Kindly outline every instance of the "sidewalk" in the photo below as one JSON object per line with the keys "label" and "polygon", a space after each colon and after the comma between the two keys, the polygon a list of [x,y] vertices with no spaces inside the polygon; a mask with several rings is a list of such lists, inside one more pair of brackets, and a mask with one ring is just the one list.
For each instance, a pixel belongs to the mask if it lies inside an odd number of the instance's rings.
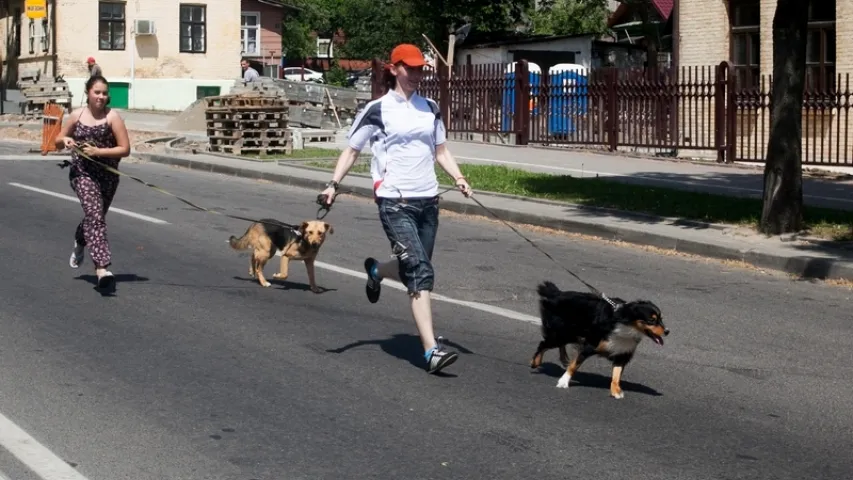
{"label": "sidewalk", "polygon": [[[853,251],[825,246],[819,243],[792,239],[788,241],[768,238],[726,226],[655,217],[612,210],[577,206],[558,202],[543,201],[505,195],[476,192],[477,198],[504,220],[643,245],[719,259],[742,261],[757,267],[777,270],[808,278],[831,278],[853,280]],[[262,162],[202,154],[193,154],[167,148],[164,153],[138,152],[133,156],[147,161],[209,172],[268,181],[320,191],[329,180],[331,172],[309,167],[275,162]],[[490,214],[454,190],[443,195],[442,208],[453,212],[492,218]],[[365,175],[349,174],[341,186],[342,192],[372,198],[372,181]]]}

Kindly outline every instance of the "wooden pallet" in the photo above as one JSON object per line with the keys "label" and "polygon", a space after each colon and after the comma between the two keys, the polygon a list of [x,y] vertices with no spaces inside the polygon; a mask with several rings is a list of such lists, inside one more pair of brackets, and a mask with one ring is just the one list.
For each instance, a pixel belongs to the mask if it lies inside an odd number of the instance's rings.
{"label": "wooden pallet", "polygon": [[241,130],[264,129],[283,129],[288,127],[288,121],[284,119],[262,120],[218,119],[207,119],[207,129],[230,129]]}
{"label": "wooden pallet", "polygon": [[209,145],[212,147],[226,147],[230,146],[237,147],[264,148],[286,148],[292,144],[290,137],[274,138],[244,138],[222,137],[209,137]]}
{"label": "wooden pallet", "polygon": [[207,133],[208,137],[213,138],[266,138],[275,139],[290,138],[290,132],[284,129],[244,129],[222,128],[208,128]]}
{"label": "wooden pallet", "polygon": [[292,144],[284,147],[248,147],[229,145],[210,145],[209,151],[214,152],[236,155],[266,155],[275,154],[288,155],[292,153]]}
{"label": "wooden pallet", "polygon": [[223,96],[209,97],[205,98],[207,104],[206,106],[208,110],[226,110],[238,108],[242,109],[251,108],[279,108],[283,109],[285,106],[283,99],[275,96],[249,95],[229,95]]}
{"label": "wooden pallet", "polygon": [[45,83],[27,84],[21,84],[20,93],[25,96],[28,96],[38,94],[55,94],[70,93],[68,83],[43,82]]}
{"label": "wooden pallet", "polygon": [[287,110],[280,109],[270,110],[262,110],[252,109],[254,110],[235,111],[231,110],[225,111],[206,111],[205,116],[207,122],[216,121],[254,121],[254,122],[275,120],[280,121],[285,121],[289,119]]}

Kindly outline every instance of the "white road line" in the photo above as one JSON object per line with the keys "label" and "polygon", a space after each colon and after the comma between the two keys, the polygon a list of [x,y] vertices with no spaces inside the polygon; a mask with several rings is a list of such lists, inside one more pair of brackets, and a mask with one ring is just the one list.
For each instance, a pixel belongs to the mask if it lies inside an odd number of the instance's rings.
{"label": "white road line", "polygon": [[89,480],[28,434],[0,412],[0,444],[26,466],[44,480]]}
{"label": "white road line", "polygon": [[[74,202],[79,202],[78,198],[67,195],[13,182],[9,182],[9,185],[47,195]],[[109,211],[127,216],[152,223],[163,225],[170,224],[167,221],[145,215],[139,214],[119,208],[111,207]]]}
{"label": "white road line", "polygon": [[[550,170],[588,174],[590,176],[631,178],[641,179],[655,182],[684,185],[712,187],[719,190],[746,192],[761,196],[764,192],[759,189],[715,184],[699,181],[670,179],[649,177],[642,174],[624,174],[604,172],[593,170],[537,164],[528,162],[520,162],[477,157],[461,156],[454,156],[459,159],[479,162],[533,167]],[[853,199],[804,194],[804,198],[809,198],[844,203],[853,203]]]}
{"label": "white road line", "polygon": [[[476,302],[460,300],[433,293],[432,297],[436,300],[465,307],[515,320],[531,323],[538,324],[540,318],[511,310]],[[357,271],[318,261],[314,263],[317,267],[366,280],[366,273]],[[77,202],[77,198],[37,188],[10,182],[10,185],[67,200]],[[110,212],[115,211],[145,221],[158,224],[169,224],[163,220],[118,209],[111,208]],[[391,288],[403,291],[407,290],[405,286],[395,281],[387,280],[382,283]]]}
{"label": "white road line", "polygon": [[[533,316],[495,306],[469,301],[458,300],[438,294],[433,294],[432,298],[436,300],[462,306],[511,319],[530,323],[539,324],[540,321],[538,317]],[[322,262],[315,261],[315,266],[338,273],[366,280],[366,273],[353,270]],[[407,288],[399,282],[385,279],[382,284],[400,291],[407,291]]]}
{"label": "white road line", "polygon": [[10,480],[10,478],[8,475],[4,474],[2,470],[0,470],[0,480]]}

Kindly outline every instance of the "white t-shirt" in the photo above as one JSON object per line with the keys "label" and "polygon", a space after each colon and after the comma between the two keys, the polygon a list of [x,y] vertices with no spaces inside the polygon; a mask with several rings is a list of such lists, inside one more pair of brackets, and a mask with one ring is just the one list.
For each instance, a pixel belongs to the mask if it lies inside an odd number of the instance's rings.
{"label": "white t-shirt", "polygon": [[374,183],[374,192],[377,197],[394,198],[432,197],[438,194],[438,183],[435,171],[435,147],[446,142],[446,133],[437,102],[414,93],[409,100],[392,90],[381,97],[368,103],[355,119],[348,135],[350,147],[360,152],[370,141],[372,154],[371,173]]}

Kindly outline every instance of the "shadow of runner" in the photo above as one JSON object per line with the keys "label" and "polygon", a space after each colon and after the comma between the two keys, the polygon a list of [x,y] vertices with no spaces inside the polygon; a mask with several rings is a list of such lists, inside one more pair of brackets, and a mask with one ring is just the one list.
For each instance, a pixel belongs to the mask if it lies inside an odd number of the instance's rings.
{"label": "shadow of runner", "polygon": [[[326,352],[341,354],[348,350],[363,346],[376,345],[384,352],[399,359],[407,361],[414,366],[421,369],[425,368],[426,363],[424,357],[423,347],[419,336],[410,334],[395,334],[388,338],[376,340],[360,340],[335,349],[327,349]],[[446,345],[455,349],[461,354],[474,354],[470,350],[454,342],[443,339],[442,342]],[[438,375],[455,377],[456,375],[439,372]]]}
{"label": "shadow of runner", "polygon": [[114,296],[119,284],[127,282],[145,282],[149,281],[149,278],[140,276],[135,274],[114,274],[115,283],[115,287],[105,291],[98,289],[98,280],[96,275],[92,274],[84,274],[74,278],[76,279],[85,281],[93,285],[93,288],[104,296]]}

